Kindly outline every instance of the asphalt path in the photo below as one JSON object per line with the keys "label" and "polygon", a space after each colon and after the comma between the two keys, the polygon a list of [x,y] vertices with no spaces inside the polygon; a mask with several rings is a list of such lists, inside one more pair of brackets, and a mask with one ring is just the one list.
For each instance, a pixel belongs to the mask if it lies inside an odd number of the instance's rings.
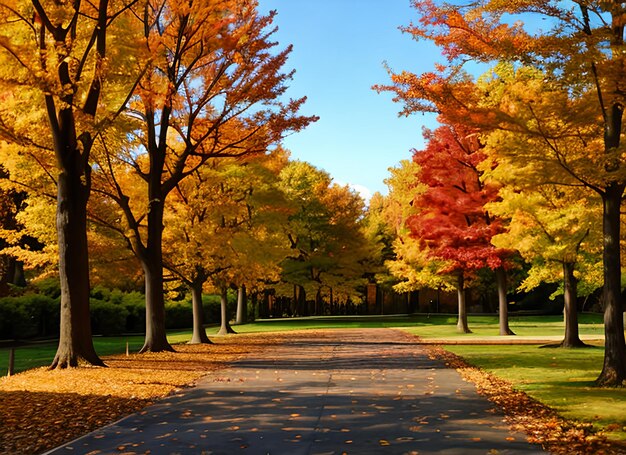
{"label": "asphalt path", "polygon": [[447,367],[441,360],[430,358],[425,347],[418,345],[410,335],[391,329],[357,329],[292,334],[285,343],[252,358],[245,358],[224,369],[209,374],[194,387],[162,400],[150,407],[52,451],[47,454],[169,454],[231,455],[236,454],[288,455],[373,454],[534,454],[545,453],[540,446],[527,444],[525,434],[512,432],[490,402],[477,394],[473,385],[463,381],[455,370]]}

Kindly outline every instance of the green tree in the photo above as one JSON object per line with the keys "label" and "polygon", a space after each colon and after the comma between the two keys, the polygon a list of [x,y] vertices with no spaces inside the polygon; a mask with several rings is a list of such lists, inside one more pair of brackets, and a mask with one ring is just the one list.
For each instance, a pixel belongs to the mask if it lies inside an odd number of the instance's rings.
{"label": "green tree", "polygon": [[[289,164],[281,173],[281,185],[294,210],[285,229],[292,253],[282,263],[282,276],[283,286],[278,290],[280,294],[294,297],[292,313],[303,315],[310,313],[321,314],[325,296],[333,306],[337,301],[343,303],[359,298],[358,288],[366,283],[365,276],[366,266],[370,253],[369,245],[362,228],[362,219],[364,212],[364,203],[360,196],[346,186],[335,185],[328,174],[305,162],[296,161]],[[315,307],[310,311],[307,302],[310,294],[314,295]]]}

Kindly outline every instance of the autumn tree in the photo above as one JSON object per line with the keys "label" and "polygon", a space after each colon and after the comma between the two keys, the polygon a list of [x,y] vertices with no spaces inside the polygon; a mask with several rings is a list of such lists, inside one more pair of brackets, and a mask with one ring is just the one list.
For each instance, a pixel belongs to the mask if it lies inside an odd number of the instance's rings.
{"label": "autumn tree", "polygon": [[383,201],[382,214],[386,226],[390,230],[392,254],[383,262],[394,282],[393,288],[398,292],[408,292],[425,288],[442,289],[454,289],[449,284],[447,278],[437,273],[442,267],[443,261],[434,260],[428,253],[428,248],[412,236],[407,226],[407,220],[418,212],[412,202],[426,190],[425,185],[419,182],[418,177],[421,168],[414,160],[402,160],[398,166],[389,169],[390,176],[384,181],[390,191]]}
{"label": "autumn tree", "polygon": [[[601,217],[599,201],[580,179],[585,173],[586,146],[578,139],[593,132],[594,128],[571,130],[575,123],[566,116],[554,113],[554,105],[567,101],[569,95],[545,81],[543,72],[531,67],[518,67],[502,62],[480,78],[478,83],[488,95],[482,102],[483,106],[499,106],[500,115],[515,113],[514,122],[509,122],[511,128],[494,131],[484,137],[488,159],[485,167],[487,177],[505,185],[500,192],[501,201],[489,204],[489,210],[510,219],[507,232],[493,238],[495,244],[515,249],[531,264],[528,277],[522,282],[522,288],[528,290],[544,282],[560,282],[565,302],[565,336],[561,346],[570,347],[584,346],[578,335],[577,295],[588,295],[601,286]],[[539,123],[544,135],[527,135],[523,131],[531,131]],[[584,112],[578,111],[577,115],[583,118]]]}
{"label": "autumn tree", "polygon": [[462,332],[469,332],[465,307],[465,284],[467,276],[482,268],[488,268],[494,271],[498,285],[500,330],[500,335],[511,335],[512,331],[508,328],[506,277],[507,260],[511,250],[496,248],[491,243],[491,237],[503,231],[502,220],[495,217],[484,208],[487,203],[496,200],[499,186],[483,181],[479,164],[486,159],[475,131],[459,125],[446,125],[424,135],[427,141],[426,149],[414,152],[414,160],[420,166],[419,181],[428,188],[412,202],[418,212],[408,218],[407,224],[412,234],[429,248],[432,256],[447,262],[440,272],[445,274],[452,273],[457,277],[457,290],[459,298],[459,315],[457,329]]}
{"label": "autumn tree", "polygon": [[86,209],[91,187],[91,154],[97,135],[118,112],[125,100],[110,96],[111,81],[117,77],[108,62],[116,61],[119,69],[125,66],[122,56],[124,22],[128,20],[129,7],[134,1],[101,0],[95,3],[81,1],[54,3],[33,1],[3,1],[0,5],[0,20],[3,26],[0,42],[0,56],[3,70],[0,78],[3,106],[0,116],[0,135],[13,146],[13,155],[46,167],[57,188],[57,227],[59,251],[59,272],[61,284],[61,325],[59,347],[50,368],[74,366],[81,360],[97,365],[104,365],[93,348],[89,318],[89,275],[86,226]]}
{"label": "autumn tree", "polygon": [[[295,161],[289,164],[281,173],[281,185],[294,210],[285,229],[291,251],[282,264],[282,277],[283,285],[279,290],[280,294],[293,297],[292,313],[304,315],[321,313],[324,295],[333,303],[338,300],[344,303],[358,295],[357,288],[365,283],[365,263],[369,254],[369,245],[360,224],[364,212],[363,201],[360,196],[347,187],[335,184],[327,173],[317,169],[308,163]],[[313,293],[315,305],[312,312],[307,303]]]}
{"label": "autumn tree", "polygon": [[221,295],[232,284],[242,287],[248,284],[253,288],[255,280],[278,275],[278,264],[284,256],[286,249],[286,241],[280,237],[282,224],[286,221],[286,214],[280,204],[281,196],[277,188],[278,174],[272,167],[286,160],[281,149],[272,153],[249,157],[245,160],[225,159],[213,159],[181,183],[169,199],[164,219],[167,227],[164,232],[165,267],[190,288],[192,295],[193,317],[193,328],[192,343],[208,342],[202,320],[202,290],[210,283],[217,286]]}
{"label": "autumn tree", "polygon": [[543,283],[560,282],[560,293],[564,295],[565,334],[560,346],[570,348],[586,346],[579,338],[577,308],[578,295],[588,295],[601,286],[601,268],[599,220],[598,205],[588,199],[587,195],[579,189],[550,185],[543,185],[538,187],[523,189],[507,187],[500,193],[502,200],[489,204],[489,210],[501,216],[511,217],[507,232],[495,236],[492,241],[495,245],[505,248],[516,249],[531,265],[528,275],[520,285],[520,289],[528,291]]}
{"label": "autumn tree", "polygon": [[[469,60],[490,63],[504,61],[534,67],[544,72],[543,81],[560,92],[561,103],[552,105],[552,118],[562,117],[558,133],[579,142],[580,147],[586,150],[585,159],[568,162],[554,150],[555,159],[567,169],[573,164],[583,164],[584,173],[576,176],[601,197],[603,209],[603,241],[605,349],[604,366],[596,382],[600,385],[617,386],[626,381],[626,354],[621,297],[620,206],[626,184],[621,148],[624,96],[621,86],[625,76],[623,18],[626,6],[618,2],[551,2],[544,0],[521,2],[481,1],[462,6],[443,3],[437,5],[431,0],[415,0],[414,5],[420,15],[419,22],[404,29],[415,37],[432,41],[441,47],[448,60],[447,66],[440,66],[436,72],[417,75],[407,72],[392,74],[393,85],[387,88],[396,92],[399,100],[405,102],[405,112],[432,111],[463,118],[467,121],[489,120],[494,128],[506,128],[515,123],[515,113],[507,112],[503,116],[495,109],[476,111],[476,99],[462,95],[458,88],[471,84],[470,78],[462,74],[462,65]],[[536,122],[535,127],[522,133],[551,140],[540,122]],[[551,28],[525,27],[523,20],[538,20],[551,24]]]}
{"label": "autumn tree", "polygon": [[[217,2],[165,0],[150,0],[135,14],[142,20],[143,40],[138,65],[147,67],[127,111],[127,121],[132,129],[121,137],[133,136],[132,142],[123,145],[108,137],[107,150],[120,152],[113,158],[109,152],[98,164],[103,173],[97,189],[120,205],[125,221],[112,226],[125,236],[142,265],[145,278],[146,302],[146,339],[141,352],[171,350],[165,331],[162,242],[164,209],[167,197],[182,181],[211,159],[222,157],[239,157],[262,153],[272,144],[277,143],[286,133],[300,130],[316,118],[299,116],[298,111],[305,99],[284,100],[284,95],[293,72],[281,72],[291,48],[275,52],[276,43],[271,40],[273,15],[259,16],[255,0]],[[138,175],[144,192],[140,203],[129,196],[134,190],[124,187],[123,183],[129,170]]]}

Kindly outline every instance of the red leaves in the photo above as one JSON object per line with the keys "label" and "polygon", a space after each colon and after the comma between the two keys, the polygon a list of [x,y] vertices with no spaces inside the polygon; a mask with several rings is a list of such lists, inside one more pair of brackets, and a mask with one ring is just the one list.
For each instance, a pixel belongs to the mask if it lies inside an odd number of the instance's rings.
{"label": "red leaves", "polygon": [[479,169],[479,165],[485,158],[473,129],[458,125],[448,125],[424,135],[429,140],[425,149],[414,153],[414,161],[421,166],[420,181],[428,186],[427,190],[416,198],[413,205],[421,211],[408,219],[407,224],[413,236],[419,239],[429,247],[434,257],[450,261],[452,270],[460,269],[467,271],[488,267],[495,269],[502,265],[507,252],[491,245],[491,238],[502,231],[502,223],[485,211],[484,204],[496,200],[499,187],[481,181],[482,173]]}

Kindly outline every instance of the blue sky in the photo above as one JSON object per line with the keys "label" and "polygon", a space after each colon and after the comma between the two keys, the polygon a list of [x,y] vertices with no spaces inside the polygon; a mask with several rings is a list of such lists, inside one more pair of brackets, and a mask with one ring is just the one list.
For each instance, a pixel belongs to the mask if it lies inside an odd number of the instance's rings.
{"label": "blue sky", "polygon": [[302,113],[320,115],[320,120],[302,132],[288,137],[283,144],[292,152],[292,158],[307,161],[319,168],[326,170],[337,182],[366,188],[370,193],[377,192],[388,193],[383,181],[388,175],[388,168],[411,156],[411,149],[422,147],[422,126],[434,127],[436,123],[432,115],[414,115],[408,118],[399,118],[397,114],[401,106],[393,102],[391,93],[378,94],[371,89],[371,85],[389,83],[389,77],[384,67],[384,61],[395,71],[408,70],[417,73],[432,70],[434,62],[444,60],[430,43],[417,42],[397,28],[416,19],[416,14],[407,0],[259,0],[261,12],[266,13],[272,9],[278,12],[275,22],[279,29],[275,36],[282,48],[292,43],[294,47],[287,66],[296,70],[288,95],[293,98],[307,96],[308,100]]}

